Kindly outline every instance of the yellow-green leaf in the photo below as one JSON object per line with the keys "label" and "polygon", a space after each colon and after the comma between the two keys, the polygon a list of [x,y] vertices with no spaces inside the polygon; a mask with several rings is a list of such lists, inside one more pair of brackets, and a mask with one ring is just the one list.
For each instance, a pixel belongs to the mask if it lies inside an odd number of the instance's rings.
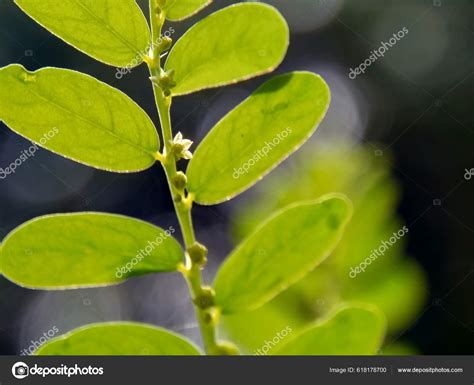
{"label": "yellow-green leaf", "polygon": [[127,322],[112,322],[106,323],[93,324],[78,328],[64,335],[49,341],[39,348],[35,355],[48,356],[83,355],[116,356],[123,355],[135,356],[140,355],[170,356],[175,355],[200,355],[199,349],[183,337],[162,328],[144,324]]}
{"label": "yellow-green leaf", "polygon": [[330,195],[315,201],[296,204],[279,212],[265,222],[233,251],[220,269],[215,280],[216,304],[224,314],[246,311],[259,307],[311,271],[329,255],[338,243],[351,214],[351,205],[347,198],[337,195]]}
{"label": "yellow-green leaf", "polygon": [[198,147],[188,167],[188,189],[195,194],[196,202],[203,204],[215,204],[230,199],[254,184],[303,144],[312,134],[325,115],[330,101],[330,92],[328,86],[321,77],[309,72],[294,72],[278,76],[266,82],[249,97],[226,116],[214,127]]}
{"label": "yellow-green leaf", "polygon": [[321,321],[282,345],[276,347],[275,354],[280,355],[372,355],[377,353],[383,341],[386,327],[386,321],[383,313],[374,307],[366,305],[354,305],[340,308],[332,315],[326,319]]}
{"label": "yellow-green leaf", "polygon": [[159,149],[159,140],[155,127],[146,113],[124,93],[90,76],[74,71],[56,68],[46,68],[30,73],[22,65],[15,64],[0,69],[0,119],[14,131],[47,149],[78,162],[100,169],[118,172],[136,172],[150,167],[156,162],[155,154]]}
{"label": "yellow-green leaf", "polygon": [[213,1],[211,0],[167,0],[165,7],[166,14],[166,18],[171,21],[180,21],[187,18],[192,16],[208,5]]}
{"label": "yellow-green leaf", "polygon": [[124,216],[101,213],[74,213],[43,216],[25,223],[8,234],[1,245],[0,254],[0,271],[6,278],[24,287],[48,289],[89,287],[116,284],[130,277],[155,272],[175,271],[182,260],[184,254],[179,244],[172,236],[174,228],[165,230],[145,222]]}
{"label": "yellow-green leaf", "polygon": [[16,4],[33,19],[58,37],[79,50],[96,59],[110,65],[120,67],[134,67],[143,61],[142,56],[147,53],[151,40],[150,33],[146,19],[134,0],[15,0]]}
{"label": "yellow-green leaf", "polygon": [[241,3],[230,6],[212,14],[200,21],[187,31],[177,42],[168,56],[165,69],[175,71],[174,78],[177,84],[172,90],[172,95],[184,95],[207,88],[222,86],[241,81],[272,71],[280,64],[286,53],[289,42],[289,31],[286,22],[276,9],[265,4],[257,3]]}

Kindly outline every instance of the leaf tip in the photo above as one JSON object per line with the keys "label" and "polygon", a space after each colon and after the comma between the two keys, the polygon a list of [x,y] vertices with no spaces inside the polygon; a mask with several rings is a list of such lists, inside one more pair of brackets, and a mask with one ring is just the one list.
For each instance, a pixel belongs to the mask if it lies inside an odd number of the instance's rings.
{"label": "leaf tip", "polygon": [[342,225],[344,227],[349,222],[352,217],[354,209],[352,201],[344,194],[337,192],[332,192],[324,195],[318,199],[319,203],[328,204],[332,205],[336,204],[340,206],[337,215],[336,214],[330,217],[329,220],[332,227],[336,228]]}

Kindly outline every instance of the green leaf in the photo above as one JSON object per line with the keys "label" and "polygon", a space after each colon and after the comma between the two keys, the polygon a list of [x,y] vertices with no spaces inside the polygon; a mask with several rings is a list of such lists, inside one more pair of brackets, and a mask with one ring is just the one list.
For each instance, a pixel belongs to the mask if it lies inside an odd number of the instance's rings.
{"label": "green leaf", "polygon": [[180,21],[187,18],[192,16],[208,5],[213,1],[211,0],[168,0],[165,7],[166,14],[166,18],[171,21]]}
{"label": "green leaf", "polygon": [[46,148],[63,156],[96,168],[118,172],[135,172],[151,167],[155,161],[155,154],[159,148],[159,139],[153,123],[144,111],[124,93],[87,75],[69,70],[54,68],[46,68],[31,73],[20,65],[15,64],[0,69],[0,119],[17,133]]}
{"label": "green leaf", "polygon": [[[228,315],[221,317],[221,324],[224,334],[235,343],[243,354],[247,354],[262,355],[258,351],[265,343],[265,341],[270,341],[281,332],[289,327],[292,335],[306,328],[308,323],[306,319],[300,315],[303,311],[310,314],[311,310],[308,306],[302,309],[301,302],[293,297],[288,299],[292,301],[282,301],[280,297],[286,297],[286,294],[292,289],[288,289],[272,300],[264,305],[252,311]],[[272,354],[274,347],[269,346],[263,354]],[[315,322],[313,317],[310,322]]]}
{"label": "green leaf", "polygon": [[183,256],[183,252],[179,244],[171,235],[175,230],[171,227],[167,231],[143,221],[123,216],[100,213],[75,213],[45,216],[34,219],[20,226],[7,235],[0,250],[0,271],[5,277],[22,286],[33,288],[51,289],[56,288],[75,288],[108,285],[121,282],[130,277],[154,272],[175,271]]}
{"label": "green leaf", "polygon": [[221,120],[210,132],[197,149],[188,167],[188,189],[195,194],[196,202],[203,204],[214,204],[230,199],[254,184],[303,144],[312,134],[325,115],[330,101],[330,92],[326,83],[317,75],[307,72],[295,72],[276,77],[263,84],[253,94]]}
{"label": "green leaf", "polygon": [[379,266],[377,261],[364,272],[353,279],[349,278],[347,282],[341,282],[341,297],[348,301],[352,301],[356,300],[374,304],[383,311],[387,318],[389,331],[394,333],[410,326],[416,318],[427,298],[426,283],[425,273],[415,260],[411,259],[403,259],[405,260],[396,261],[386,266]]}
{"label": "green leaf", "polygon": [[116,356],[121,355],[162,355],[166,356],[177,355],[200,355],[199,350],[191,342],[176,334],[161,328],[145,324],[126,322],[105,323],[93,324],[78,328],[64,335],[49,341],[39,348],[35,355],[47,356],[84,355]]}
{"label": "green leaf", "polygon": [[184,95],[207,88],[222,86],[241,81],[272,71],[280,64],[286,53],[289,42],[289,30],[285,21],[276,9],[265,4],[255,3],[241,3],[230,6],[212,14],[196,24],[179,39],[169,54],[165,67],[166,70],[175,69],[174,79],[177,84],[172,90],[172,95]]}
{"label": "green leaf", "polygon": [[16,4],[34,20],[67,43],[90,56],[109,65],[120,67],[134,67],[142,62],[142,55],[146,54],[151,41],[150,33],[146,19],[134,0],[40,0],[15,0]]}
{"label": "green leaf", "polygon": [[344,196],[330,195],[313,202],[300,203],[279,212],[264,223],[235,249],[220,269],[215,280],[216,303],[224,314],[246,311],[259,307],[311,271],[330,254],[339,241],[351,214],[351,204]]}
{"label": "green leaf", "polygon": [[385,333],[386,323],[384,315],[376,308],[360,305],[358,306],[348,306],[340,309],[327,319],[320,322],[287,342],[284,345],[276,347],[275,354],[280,355],[369,355],[376,354],[383,341]]}

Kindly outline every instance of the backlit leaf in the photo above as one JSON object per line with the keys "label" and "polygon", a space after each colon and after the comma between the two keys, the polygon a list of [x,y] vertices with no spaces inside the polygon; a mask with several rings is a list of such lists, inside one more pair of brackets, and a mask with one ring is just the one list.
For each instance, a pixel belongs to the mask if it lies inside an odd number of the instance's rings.
{"label": "backlit leaf", "polygon": [[64,335],[49,341],[40,347],[36,354],[43,356],[86,355],[108,355],[112,356],[125,355],[135,356],[140,355],[160,355],[164,356],[179,355],[200,355],[199,350],[190,342],[176,334],[161,328],[145,324],[126,322],[113,322],[107,323],[93,324],[78,328]]}
{"label": "backlit leaf", "polygon": [[37,22],[72,46],[94,58],[107,64],[119,67],[136,66],[142,62],[142,56],[147,53],[151,40],[150,33],[146,19],[134,0],[15,0],[16,4],[26,13]]}
{"label": "backlit leaf", "polygon": [[202,89],[222,86],[251,78],[274,70],[282,61],[286,53],[289,42],[289,30],[285,21],[275,8],[262,3],[240,3],[228,7],[214,13],[200,21],[187,31],[177,42],[170,52],[165,66],[166,70],[175,69],[174,78],[177,84],[172,90],[172,95],[179,95],[188,94]]}
{"label": "backlit leaf", "polygon": [[300,203],[282,210],[265,222],[233,251],[220,269],[215,280],[216,303],[223,313],[227,314],[255,309],[270,300],[312,270],[328,256],[338,243],[351,214],[351,204],[344,196],[333,195],[324,197],[317,201]]}
{"label": "backlit leaf", "polygon": [[183,256],[183,252],[177,241],[170,235],[175,232],[173,227],[165,230],[145,222],[124,216],[101,213],[75,213],[44,216],[29,221],[12,231],[3,241],[0,251],[0,272],[8,279],[22,286],[33,288],[51,289],[58,288],[74,288],[109,285],[121,282],[130,277],[154,272],[175,271]]}
{"label": "backlit leaf", "polygon": [[230,199],[254,184],[303,144],[312,134],[325,115],[330,101],[330,91],[325,82],[317,75],[307,72],[295,72],[276,77],[266,82],[249,97],[226,116],[213,128],[196,150],[188,168],[188,189],[195,194],[196,202],[203,204],[215,204]]}
{"label": "backlit leaf", "polygon": [[376,354],[382,343],[385,333],[386,323],[384,315],[378,309],[362,305],[357,306],[349,306],[341,308],[328,318],[319,322],[314,326],[308,329],[275,349],[275,354],[280,355],[371,355]]}
{"label": "backlit leaf", "polygon": [[0,120],[4,121],[12,130],[45,148],[71,159],[96,168],[118,172],[136,172],[150,167],[156,162],[154,155],[159,149],[159,140],[155,127],[146,113],[124,93],[90,76],[74,71],[56,68],[45,68],[31,73],[20,65],[15,64],[0,69]]}
{"label": "backlit leaf", "polygon": [[171,21],[179,21],[187,18],[193,15],[208,5],[213,1],[211,0],[167,0],[165,8],[166,14],[166,18]]}

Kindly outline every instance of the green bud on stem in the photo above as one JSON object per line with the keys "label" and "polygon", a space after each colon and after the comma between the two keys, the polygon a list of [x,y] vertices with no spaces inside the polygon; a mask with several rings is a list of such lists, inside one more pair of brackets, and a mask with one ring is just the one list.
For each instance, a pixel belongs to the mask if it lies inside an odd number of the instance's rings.
{"label": "green bud on stem", "polygon": [[187,178],[185,174],[181,171],[180,171],[172,178],[172,182],[174,186],[174,187],[181,191],[186,187],[187,182]]}
{"label": "green bud on stem", "polygon": [[192,262],[195,264],[202,266],[206,263],[208,250],[205,246],[198,242],[196,242],[186,250]]}
{"label": "green bud on stem", "polygon": [[198,307],[202,309],[207,309],[214,306],[215,304],[215,294],[212,288],[208,287],[203,287],[201,291],[193,300],[194,304]]}

